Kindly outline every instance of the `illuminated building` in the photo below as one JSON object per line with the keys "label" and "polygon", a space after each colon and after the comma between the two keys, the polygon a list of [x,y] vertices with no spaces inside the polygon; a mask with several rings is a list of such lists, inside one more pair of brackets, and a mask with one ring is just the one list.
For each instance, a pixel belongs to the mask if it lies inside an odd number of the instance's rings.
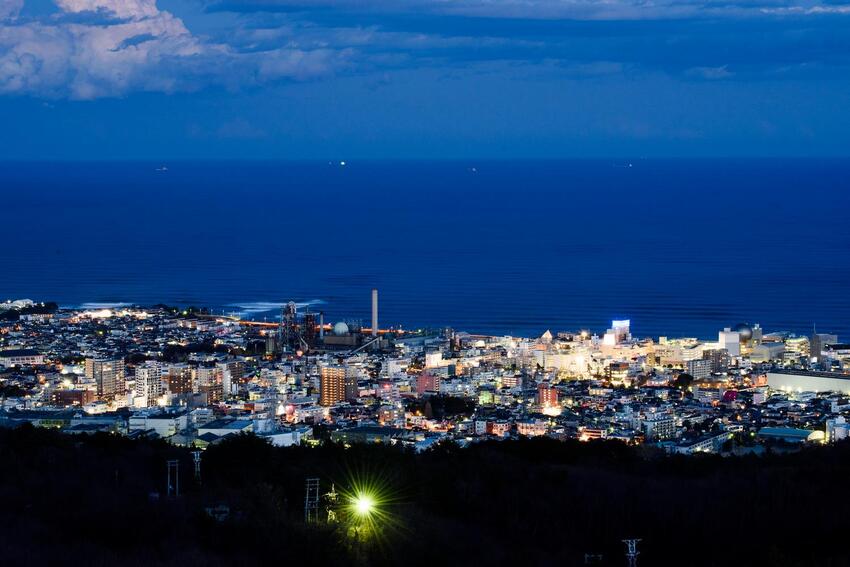
{"label": "illuminated building", "polygon": [[682,454],[713,453],[719,451],[723,444],[732,437],[732,434],[727,432],[721,432],[719,433],[706,435],[695,439],[684,441],[672,448],[672,452]]}
{"label": "illuminated building", "polygon": [[130,416],[128,423],[128,429],[130,432],[139,431],[153,431],[161,437],[166,438],[171,436],[187,428],[188,424],[188,417],[185,412],[177,413],[150,413],[151,410],[144,410],[144,412]]}
{"label": "illuminated building", "polygon": [[833,369],[839,369],[850,370],[850,344],[842,343],[834,343],[826,346],[822,352],[823,357],[822,362],[826,365]]}
{"label": "illuminated building", "polygon": [[603,338],[603,345],[607,346],[611,346],[631,340],[630,327],[630,320],[613,320],[611,328],[607,330]]}
{"label": "illuminated building", "polygon": [[608,433],[606,429],[585,427],[580,427],[578,432],[579,434],[579,440],[584,441],[588,441],[592,439],[602,439],[606,438]]}
{"label": "illuminated building", "polygon": [[605,370],[605,374],[608,381],[614,384],[625,384],[629,382],[629,363],[625,362],[610,362]]}
{"label": "illuminated building", "polygon": [[123,359],[101,358],[87,358],[85,361],[85,375],[90,379],[95,381],[97,388],[97,395],[98,399],[106,401],[114,400],[116,396],[124,394],[125,386],[125,371]]}
{"label": "illuminated building", "polygon": [[422,372],[417,379],[417,392],[419,395],[423,395],[427,393],[439,393],[441,381],[441,377],[436,374],[428,372]]}
{"label": "illuminated building", "polygon": [[647,412],[642,423],[644,433],[647,440],[662,440],[674,438],[676,431],[675,420],[673,415],[663,412]]}
{"label": "illuminated building", "polygon": [[393,424],[401,418],[401,412],[396,407],[389,405],[383,405],[379,407],[378,416],[378,422],[382,425]]}
{"label": "illuminated building", "polygon": [[346,372],[344,367],[336,366],[321,367],[320,380],[320,405],[325,407],[334,405],[345,400],[346,396]]}
{"label": "illuminated building", "polygon": [[810,355],[815,361],[819,362],[822,360],[824,348],[828,345],[838,343],[838,339],[837,335],[831,334],[816,333],[812,335],[810,346]]}
{"label": "illuminated building", "polygon": [[356,400],[359,396],[358,380],[359,370],[358,368],[351,366],[346,366],[345,369],[344,398],[348,401]]}
{"label": "illuminated building", "polygon": [[234,394],[240,382],[244,381],[245,367],[244,362],[237,360],[217,364],[217,368],[220,370],[222,379],[222,392],[224,399]]}
{"label": "illuminated building", "polygon": [[507,437],[510,433],[512,426],[511,422],[504,420],[499,420],[495,421],[487,421],[487,433],[499,437]]}
{"label": "illuminated building", "polygon": [[502,387],[511,388],[518,388],[521,384],[521,376],[514,374],[508,374],[500,377],[501,385]]}
{"label": "illuminated building", "polygon": [[741,346],[740,342],[741,337],[739,332],[735,331],[728,327],[718,333],[718,348],[727,350],[730,356],[734,357],[741,355]]}
{"label": "illuminated building", "polygon": [[827,442],[831,443],[842,440],[847,438],[850,431],[850,426],[844,417],[839,415],[833,418],[827,419],[825,423],[825,434]]}
{"label": "illuminated building", "polygon": [[768,362],[774,360],[781,360],[783,357],[785,349],[785,344],[781,342],[764,342],[753,347],[749,358],[754,362]]}
{"label": "illuminated building", "polygon": [[443,362],[443,357],[442,352],[439,351],[435,352],[426,352],[425,357],[425,368],[436,368],[448,364],[448,361]]}
{"label": "illuminated building", "polygon": [[711,361],[711,372],[724,372],[731,366],[731,358],[728,352],[724,349],[708,349],[703,352],[703,359]]}
{"label": "illuminated building", "polygon": [[759,439],[770,439],[779,440],[789,443],[823,442],[825,439],[825,432],[821,430],[811,430],[786,427],[765,427],[759,430],[758,435]]}
{"label": "illuminated building", "polygon": [[163,378],[166,386],[169,393],[177,395],[190,393],[193,391],[192,370],[188,365],[182,364],[180,365],[173,365],[169,366]]}
{"label": "illuminated building", "polygon": [[197,392],[206,394],[208,399],[208,403],[216,402],[223,399],[223,384],[224,374],[222,366],[215,366],[201,365],[194,369],[194,380],[197,385]]}
{"label": "illuminated building", "polygon": [[548,425],[546,421],[540,420],[520,420],[516,422],[518,434],[529,437],[541,436],[546,434],[548,430]]}
{"label": "illuminated building", "polygon": [[711,377],[713,365],[711,360],[706,359],[689,360],[686,365],[687,373],[697,380]]}
{"label": "illuminated building", "polygon": [[84,406],[95,401],[95,394],[92,390],[78,389],[57,389],[50,393],[50,401],[51,405],[59,407],[76,406]]}
{"label": "illuminated building", "polygon": [[791,337],[785,340],[785,348],[784,359],[793,361],[810,357],[810,342],[808,337]]}
{"label": "illuminated building", "polygon": [[14,349],[10,350],[0,351],[0,365],[9,368],[15,366],[36,365],[40,365],[44,363],[44,359],[43,355],[32,349]]}
{"label": "illuminated building", "polygon": [[537,386],[537,404],[543,408],[554,407],[558,406],[558,391],[547,382],[543,382]]}
{"label": "illuminated building", "polygon": [[163,393],[162,382],[162,364],[158,362],[146,362],[136,368],[135,373],[135,396],[136,400],[135,405],[138,407],[149,407],[156,406],[160,397]]}
{"label": "illuminated building", "polygon": [[832,391],[850,394],[850,374],[844,374],[836,372],[820,372],[772,370],[767,373],[768,386],[772,389],[788,392],[821,392]]}

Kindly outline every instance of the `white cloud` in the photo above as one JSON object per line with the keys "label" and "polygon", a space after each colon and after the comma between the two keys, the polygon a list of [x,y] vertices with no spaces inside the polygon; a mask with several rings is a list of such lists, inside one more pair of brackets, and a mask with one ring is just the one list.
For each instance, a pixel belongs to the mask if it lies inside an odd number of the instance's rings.
{"label": "white cloud", "polygon": [[[843,21],[849,5],[816,0],[756,0],[745,2],[722,0],[363,0],[266,0],[258,5],[251,0],[209,0],[226,14],[201,36],[192,33],[178,16],[160,8],[156,0],[54,0],[56,13],[25,9],[25,0],[0,0],[0,94],[20,94],[51,98],[87,99],[122,96],[135,91],[169,92],[194,90],[213,84],[235,89],[288,80],[308,80],[355,68],[367,72],[415,65],[435,66],[456,64],[459,69],[485,60],[551,66],[568,76],[595,77],[621,74],[643,66],[659,68],[675,75],[717,80],[732,77],[723,60],[733,62],[739,76],[777,63],[759,61],[760,51],[740,48],[751,40],[734,29],[728,33],[735,53],[718,60],[718,41],[728,41],[724,33],[716,33],[725,23],[723,18],[757,14],[766,22],[806,21],[809,14],[831,14],[830,19]],[[495,17],[614,20],[710,16],[709,33],[702,28],[658,32],[658,44],[681,45],[684,52],[667,55],[650,49],[640,35],[616,34],[621,22],[587,22],[589,32],[599,27],[599,33],[535,35],[532,25],[509,23],[488,30],[473,25],[467,30],[454,24],[443,29],[430,17],[423,32],[407,16],[399,29],[393,29],[393,13]],[[815,59],[823,56],[816,30],[777,30],[772,36],[779,55],[795,65],[807,48]],[[365,23],[353,17],[349,25],[340,25],[338,18],[322,25],[322,17],[336,7],[347,12],[371,12]],[[830,51],[830,61],[843,61],[845,52]],[[215,16],[198,12],[194,17],[216,20]],[[370,17],[376,13],[386,15],[385,21]],[[298,13],[278,8],[299,7]]]}
{"label": "white cloud", "polygon": [[16,18],[18,14],[23,6],[23,0],[0,0],[0,21]]}
{"label": "white cloud", "polygon": [[[0,93],[28,94],[46,97],[66,97],[74,99],[90,99],[108,96],[120,96],[133,91],[169,92],[194,89],[209,83],[240,84],[283,79],[304,79],[332,72],[336,65],[336,53],[329,49],[303,50],[293,47],[284,47],[261,52],[240,53],[226,45],[205,41],[193,35],[179,18],[157,7],[155,0],[56,0],[60,14],[33,20],[13,19],[20,10],[20,3],[0,0],[0,14],[6,14],[6,22],[0,21]],[[62,14],[104,14],[113,19],[93,18],[91,24],[77,18],[62,18]]]}
{"label": "white cloud", "polygon": [[150,17],[156,17],[163,13],[158,10],[155,0],[55,0],[56,5],[65,12],[70,13],[93,12],[104,12],[115,15],[120,18],[129,18],[138,19]]}
{"label": "white cloud", "polygon": [[286,77],[291,77],[304,80],[327,74],[340,64],[346,53],[328,49],[320,49],[305,51],[294,49],[276,49],[263,54],[258,66],[258,78],[262,81],[274,80]]}
{"label": "white cloud", "polygon": [[745,0],[740,2],[724,0],[373,0],[366,2],[359,0],[268,0],[262,3],[251,0],[207,0],[209,4],[225,10],[244,11],[262,11],[270,6],[302,9],[319,8],[337,8],[349,11],[396,13],[427,13],[491,18],[544,19],[613,20],[669,19],[704,16],[709,17],[760,15],[767,13],[777,14],[804,15],[824,13],[837,14],[850,13],[850,3],[841,4],[828,0]]}
{"label": "white cloud", "polygon": [[[18,92],[83,99],[119,95],[135,88],[146,90],[172,90],[177,78],[155,72],[166,60],[176,60],[199,55],[204,48],[188,31],[180,20],[167,12],[151,11],[133,2],[133,12],[127,6],[114,13],[130,19],[107,25],[93,25],[74,23],[29,22],[21,25],[0,25],[0,92]],[[62,6],[72,10],[92,2],[62,0]]]}
{"label": "white cloud", "polygon": [[717,80],[729,78],[733,76],[733,73],[729,71],[727,65],[715,67],[694,67],[689,69],[684,73],[688,76],[708,80]]}
{"label": "white cloud", "polygon": [[791,16],[796,15],[843,15],[850,14],[850,4],[829,4],[815,3],[812,5],[793,5],[777,7],[766,7],[761,10],[764,14],[785,15]]}

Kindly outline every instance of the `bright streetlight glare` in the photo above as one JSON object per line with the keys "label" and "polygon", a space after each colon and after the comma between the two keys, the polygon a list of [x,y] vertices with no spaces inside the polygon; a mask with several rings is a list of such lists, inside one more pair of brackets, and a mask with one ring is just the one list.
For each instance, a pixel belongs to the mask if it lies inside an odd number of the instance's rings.
{"label": "bright streetlight glare", "polygon": [[371,514],[374,508],[374,502],[372,498],[367,495],[363,495],[361,494],[356,497],[354,504],[356,512],[360,515],[365,516]]}

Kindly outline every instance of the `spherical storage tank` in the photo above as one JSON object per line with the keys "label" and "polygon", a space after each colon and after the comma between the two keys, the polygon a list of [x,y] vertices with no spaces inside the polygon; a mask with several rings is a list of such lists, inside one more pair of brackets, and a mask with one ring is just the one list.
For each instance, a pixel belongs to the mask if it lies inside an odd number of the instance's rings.
{"label": "spherical storage tank", "polygon": [[333,328],[333,333],[338,336],[348,335],[349,331],[348,325],[344,322],[337,322]]}
{"label": "spherical storage tank", "polygon": [[741,341],[744,342],[749,341],[752,337],[753,333],[752,329],[749,325],[742,323],[736,325],[733,330],[739,333]]}

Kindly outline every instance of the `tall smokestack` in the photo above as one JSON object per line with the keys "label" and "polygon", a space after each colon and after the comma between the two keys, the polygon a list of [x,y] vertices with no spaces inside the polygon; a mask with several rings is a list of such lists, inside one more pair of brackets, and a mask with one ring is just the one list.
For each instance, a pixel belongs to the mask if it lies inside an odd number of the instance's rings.
{"label": "tall smokestack", "polygon": [[320,339],[324,339],[324,313],[320,311],[319,318],[319,335]]}
{"label": "tall smokestack", "polygon": [[372,314],[371,333],[373,337],[378,337],[378,290],[373,288],[372,291]]}

